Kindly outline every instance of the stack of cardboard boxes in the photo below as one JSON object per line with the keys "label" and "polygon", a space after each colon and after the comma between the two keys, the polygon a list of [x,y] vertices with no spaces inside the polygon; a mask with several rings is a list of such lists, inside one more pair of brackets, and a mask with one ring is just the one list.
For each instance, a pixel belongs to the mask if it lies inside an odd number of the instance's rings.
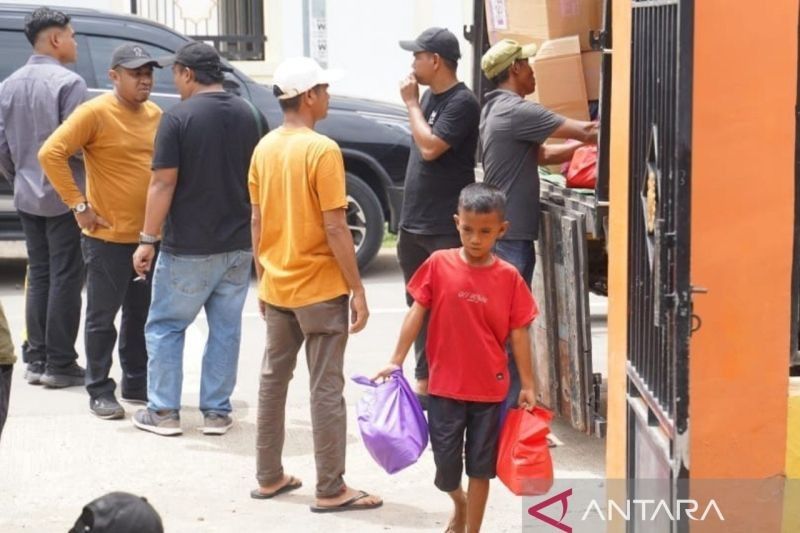
{"label": "stack of cardboard boxes", "polygon": [[540,48],[532,62],[536,78],[536,92],[529,97],[556,113],[578,120],[590,120],[588,101],[599,100],[601,52],[590,50],[590,31],[600,29],[602,25],[602,0],[485,0],[489,34],[491,45],[504,38],[515,40],[521,44],[536,43]]}

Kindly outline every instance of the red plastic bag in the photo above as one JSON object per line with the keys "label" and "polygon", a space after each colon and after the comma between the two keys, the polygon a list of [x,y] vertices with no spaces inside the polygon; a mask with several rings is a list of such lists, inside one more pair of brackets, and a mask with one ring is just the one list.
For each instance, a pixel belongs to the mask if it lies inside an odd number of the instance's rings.
{"label": "red plastic bag", "polygon": [[597,164],[598,150],[596,145],[582,146],[575,150],[566,175],[567,188],[582,188],[591,189],[595,188],[597,173]]}
{"label": "red plastic bag", "polygon": [[553,485],[553,465],[546,436],[550,431],[549,424],[553,416],[550,411],[536,407],[531,411],[515,408],[508,411],[500,437],[497,464],[497,477],[516,495],[532,496],[546,494]]}

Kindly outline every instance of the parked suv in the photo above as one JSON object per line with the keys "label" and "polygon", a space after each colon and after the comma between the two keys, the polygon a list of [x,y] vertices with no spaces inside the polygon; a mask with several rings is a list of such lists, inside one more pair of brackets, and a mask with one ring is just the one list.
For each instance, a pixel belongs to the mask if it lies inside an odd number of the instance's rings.
{"label": "parked suv", "polygon": [[[345,163],[348,200],[347,219],[353,235],[359,266],[363,269],[374,257],[381,246],[386,221],[390,232],[397,233],[403,195],[403,185],[411,138],[405,110],[400,106],[368,100],[332,96],[328,118],[318,124],[317,130],[335,140],[342,149]],[[58,8],[71,15],[78,45],[78,62],[70,67],[85,79],[92,97],[112,89],[107,73],[112,50],[124,42],[137,42],[155,56],[174,53],[189,38],[161,24],[134,16],[109,13],[90,9]],[[27,61],[32,49],[23,34],[24,18],[35,6],[0,4],[0,81]],[[257,83],[235,68],[226,78],[225,88],[252,101],[268,119],[271,129],[282,123],[282,114],[271,87]],[[0,178],[0,240],[23,239],[20,223],[13,205],[11,186]],[[180,101],[169,69],[157,69],[151,99],[164,110]]]}

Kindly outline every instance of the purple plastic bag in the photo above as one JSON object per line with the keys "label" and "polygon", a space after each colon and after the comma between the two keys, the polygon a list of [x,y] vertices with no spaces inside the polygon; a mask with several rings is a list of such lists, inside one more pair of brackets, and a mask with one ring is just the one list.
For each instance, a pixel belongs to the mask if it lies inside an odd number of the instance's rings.
{"label": "purple plastic bag", "polygon": [[428,427],[422,409],[416,396],[400,370],[396,370],[385,383],[376,383],[364,376],[353,376],[352,381],[372,388],[359,401],[357,405],[358,423],[365,447],[378,464],[391,475],[416,462],[428,444]]}

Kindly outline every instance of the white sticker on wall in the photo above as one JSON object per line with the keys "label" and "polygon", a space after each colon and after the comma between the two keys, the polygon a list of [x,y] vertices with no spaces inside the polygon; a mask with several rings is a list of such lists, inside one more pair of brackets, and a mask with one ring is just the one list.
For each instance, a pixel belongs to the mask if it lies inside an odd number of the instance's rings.
{"label": "white sticker on wall", "polygon": [[508,29],[508,18],[505,0],[490,0],[489,4],[490,10],[489,16],[491,17],[491,27],[496,30],[504,30]]}

